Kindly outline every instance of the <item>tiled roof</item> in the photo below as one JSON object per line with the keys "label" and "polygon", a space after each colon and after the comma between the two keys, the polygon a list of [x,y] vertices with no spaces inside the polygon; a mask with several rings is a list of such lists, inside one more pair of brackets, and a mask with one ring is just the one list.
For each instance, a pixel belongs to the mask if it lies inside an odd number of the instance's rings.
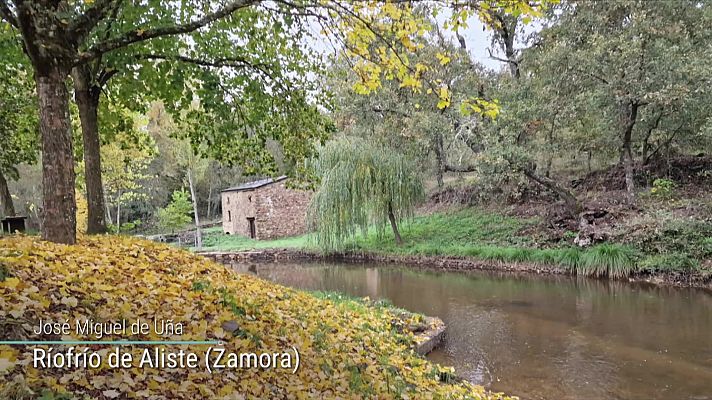
{"label": "tiled roof", "polygon": [[285,180],[288,176],[279,176],[281,177],[263,179],[250,182],[244,183],[240,185],[228,188],[224,190],[221,192],[250,190],[262,187],[267,185]]}

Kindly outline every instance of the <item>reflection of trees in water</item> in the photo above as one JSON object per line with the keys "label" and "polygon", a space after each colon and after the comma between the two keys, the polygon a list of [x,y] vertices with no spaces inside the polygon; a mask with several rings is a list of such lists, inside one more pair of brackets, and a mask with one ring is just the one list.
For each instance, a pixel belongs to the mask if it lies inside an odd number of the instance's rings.
{"label": "reflection of trees in water", "polygon": [[454,365],[460,374],[479,383],[492,383],[492,389],[523,394],[528,398],[624,398],[636,393],[646,393],[653,397],[669,383],[677,388],[705,388],[712,368],[712,297],[702,292],[622,282],[560,276],[499,273],[465,273],[437,272],[370,265],[342,265],[325,263],[291,264],[260,264],[240,268],[279,283],[300,288],[338,291],[353,295],[390,299],[395,305],[414,311],[441,317],[448,326],[444,347],[435,353],[438,359]]}
{"label": "reflection of trees in water", "polygon": [[[598,336],[607,336],[622,343],[651,350],[658,350],[663,343],[673,347],[689,348],[689,343],[695,343],[699,346],[691,355],[701,350],[712,349],[712,336],[708,333],[712,325],[712,307],[709,296],[698,290],[663,287],[648,285],[632,285],[626,282],[608,281],[593,281],[589,279],[582,279],[576,282],[579,290],[579,301],[587,303],[590,311],[581,322],[589,332]],[[645,332],[641,332],[641,327],[648,327]]]}

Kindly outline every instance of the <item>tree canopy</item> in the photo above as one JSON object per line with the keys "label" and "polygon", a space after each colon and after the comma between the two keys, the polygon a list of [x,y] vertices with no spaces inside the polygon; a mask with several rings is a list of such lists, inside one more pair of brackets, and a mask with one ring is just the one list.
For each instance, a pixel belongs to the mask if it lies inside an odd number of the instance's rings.
{"label": "tree canopy", "polygon": [[15,215],[15,209],[12,198],[9,192],[7,179],[16,180],[20,177],[16,168],[19,164],[36,162],[39,150],[36,106],[36,101],[33,95],[34,87],[30,67],[23,57],[21,46],[15,35],[10,31],[8,23],[0,22],[0,54],[4,55],[0,61],[0,201],[3,205],[2,210],[5,215]]}
{"label": "tree canopy", "polygon": [[[286,85],[308,75],[311,67],[303,68],[304,62],[312,60],[302,43],[308,24],[316,24],[343,49],[361,60],[353,67],[363,79],[355,88],[363,94],[378,89],[381,78],[398,80],[402,85],[418,90],[421,86],[422,65],[410,65],[408,57],[422,46],[416,40],[430,28],[411,2],[375,2],[369,3],[338,1],[289,3],[254,0],[237,0],[207,7],[201,4],[154,1],[141,5],[118,0],[73,3],[62,7],[53,2],[1,0],[0,17],[18,31],[35,73],[43,148],[53,150],[43,152],[44,209],[43,238],[72,244],[76,237],[73,152],[68,93],[63,81],[72,74],[84,135],[90,226],[99,229],[100,173],[96,103],[107,81],[123,67],[140,84],[150,89],[150,83],[167,82],[169,90],[158,92],[178,100],[167,104],[184,104],[193,100],[189,94],[194,93],[201,97],[202,122],[212,121],[212,129],[196,130],[192,136],[194,143],[204,141],[215,156],[234,155],[239,148],[245,151],[237,157],[227,157],[229,161],[250,160],[246,169],[271,163],[268,154],[261,151],[268,136],[284,144],[286,158],[298,158],[313,147],[302,143],[323,140],[324,136],[316,103],[310,100],[309,88]],[[455,6],[448,24],[456,29],[472,15],[485,15],[490,3],[480,1]],[[512,13],[535,13],[527,1],[502,1]],[[440,85],[436,89],[440,109],[449,106],[451,100],[448,88]],[[205,72],[206,67],[248,69],[246,74]],[[194,76],[168,62],[184,62],[196,66]],[[131,93],[147,93],[127,85]],[[434,11],[443,4],[433,3]],[[123,100],[136,98],[129,93]]]}

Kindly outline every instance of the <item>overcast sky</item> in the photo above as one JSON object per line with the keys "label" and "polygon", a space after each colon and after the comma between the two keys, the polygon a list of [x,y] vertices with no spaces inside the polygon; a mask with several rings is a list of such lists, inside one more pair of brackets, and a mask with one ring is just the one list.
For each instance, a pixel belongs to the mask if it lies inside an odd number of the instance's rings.
{"label": "overcast sky", "polygon": [[[484,29],[483,24],[476,18],[471,18],[468,22],[468,28],[460,30],[460,34],[465,38],[468,51],[473,59],[489,69],[498,70],[506,66],[501,62],[490,58],[489,54],[487,50],[491,48],[494,55],[504,59],[503,54],[496,49],[491,47],[491,32]],[[333,47],[329,45],[325,37],[321,43],[312,43],[312,46],[318,51],[323,51],[328,53],[333,52]],[[541,25],[535,22],[525,27],[525,33],[528,34],[540,29]],[[455,45],[458,45],[454,32],[444,30],[445,35],[451,39]],[[438,23],[442,26],[446,18],[446,11],[438,17]],[[316,27],[313,27],[315,33],[321,30]],[[517,47],[520,48],[524,46],[518,42]]]}
{"label": "overcast sky", "polygon": [[[504,64],[491,58],[490,58],[487,49],[491,47],[491,32],[485,30],[483,25],[479,20],[473,19],[468,22],[468,28],[460,31],[460,34],[465,38],[468,51],[473,59],[490,69],[499,70]],[[448,32],[451,39],[455,38],[454,33]],[[494,55],[498,53],[492,48]]]}

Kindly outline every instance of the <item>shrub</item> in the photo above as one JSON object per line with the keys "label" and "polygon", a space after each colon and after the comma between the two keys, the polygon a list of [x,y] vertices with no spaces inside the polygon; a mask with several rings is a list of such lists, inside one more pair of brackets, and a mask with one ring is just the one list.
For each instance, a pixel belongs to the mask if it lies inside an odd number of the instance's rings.
{"label": "shrub", "polygon": [[162,228],[170,230],[172,232],[183,227],[191,222],[192,218],[189,216],[192,211],[192,206],[189,195],[184,189],[180,191],[175,191],[172,195],[172,200],[167,207],[158,210],[159,223]]}
{"label": "shrub", "polygon": [[600,244],[581,254],[576,270],[578,274],[597,277],[623,278],[629,276],[635,269],[635,254],[633,250],[628,247],[614,244]]}
{"label": "shrub", "polygon": [[640,270],[644,272],[651,273],[680,272],[687,272],[697,270],[699,267],[699,262],[685,254],[679,253],[672,253],[668,254],[660,254],[647,257],[640,262]]}
{"label": "shrub", "polygon": [[139,228],[142,224],[142,220],[137,220],[133,221],[127,222],[122,223],[118,230],[116,224],[108,223],[107,228],[109,232],[114,234],[121,233],[127,233],[132,232]]}
{"label": "shrub", "polygon": [[677,253],[686,254],[695,259],[702,259],[712,257],[712,221],[697,219],[668,219],[646,227],[634,236],[625,238],[635,247],[648,254],[672,254]]}
{"label": "shrub", "polygon": [[659,198],[668,199],[672,197],[676,184],[673,180],[663,178],[659,178],[654,180],[650,193],[654,196]]}

